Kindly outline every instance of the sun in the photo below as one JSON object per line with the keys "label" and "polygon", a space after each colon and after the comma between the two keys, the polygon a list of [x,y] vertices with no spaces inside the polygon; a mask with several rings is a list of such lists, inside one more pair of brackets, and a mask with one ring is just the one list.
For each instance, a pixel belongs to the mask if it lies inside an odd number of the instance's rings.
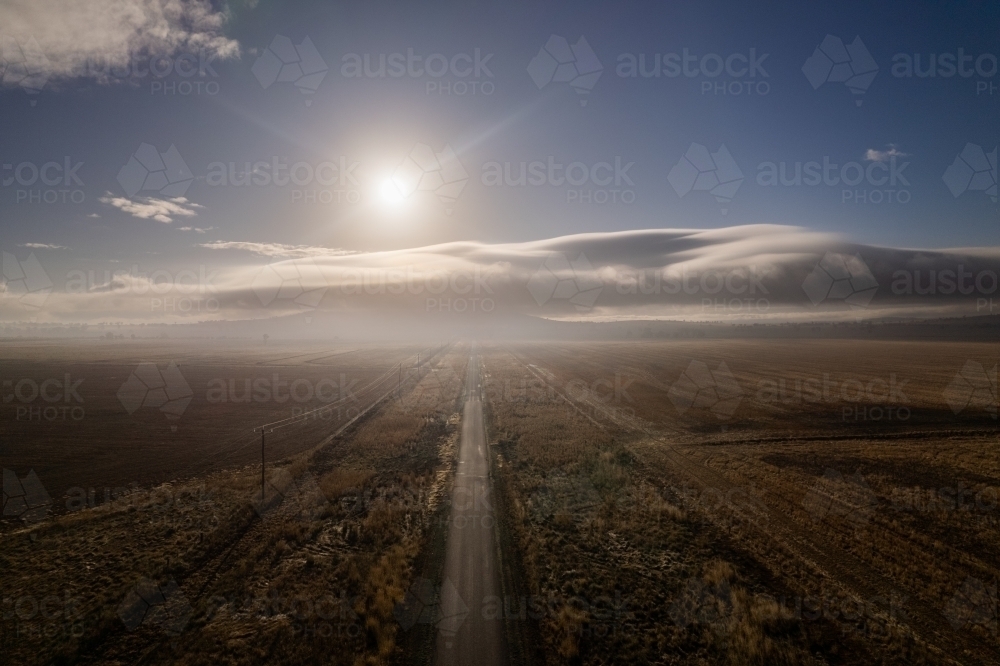
{"label": "sun", "polygon": [[383,206],[392,209],[398,209],[403,207],[406,201],[397,184],[391,178],[387,178],[381,184],[378,191],[379,199]]}

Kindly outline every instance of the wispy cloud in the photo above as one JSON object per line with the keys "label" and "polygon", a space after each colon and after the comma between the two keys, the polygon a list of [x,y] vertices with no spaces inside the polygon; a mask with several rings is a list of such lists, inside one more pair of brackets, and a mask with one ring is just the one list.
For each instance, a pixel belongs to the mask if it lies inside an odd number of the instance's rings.
{"label": "wispy cloud", "polygon": [[216,229],[216,227],[212,226],[206,228],[202,228],[190,226],[186,226],[182,227],[178,227],[178,230],[185,232],[193,231],[200,234],[203,234],[209,231]]}
{"label": "wispy cloud", "polygon": [[266,243],[231,241],[218,241],[209,243],[200,244],[201,247],[214,250],[238,250],[251,252],[261,256],[291,258],[322,257],[334,257],[355,254],[353,251],[335,248],[301,245],[292,245],[277,243]]}
{"label": "wispy cloud", "polygon": [[[4,51],[8,58],[19,60],[36,80],[34,86],[44,85],[44,80],[80,77],[107,80],[109,68],[119,68],[129,63],[132,54],[171,55],[182,52],[222,59],[239,56],[239,42],[222,35],[226,14],[216,10],[209,0],[88,0],[84,2],[67,2],[63,0],[5,0],[0,6],[0,25],[5,36]],[[5,77],[6,85],[23,83],[15,78]]]}
{"label": "wispy cloud", "polygon": [[100,215],[96,213],[92,213],[87,215],[88,218],[100,218]]}
{"label": "wispy cloud", "polygon": [[866,151],[864,159],[867,161],[884,162],[889,160],[894,157],[902,157],[909,156],[909,154],[901,151],[895,144],[889,144],[885,150],[869,149]]}
{"label": "wispy cloud", "polygon": [[100,197],[99,201],[119,209],[135,217],[143,219],[151,219],[164,223],[171,223],[175,216],[192,217],[197,215],[196,209],[204,207],[181,197],[166,199],[159,199],[151,197],[140,197],[135,200],[123,197],[109,196]]}
{"label": "wispy cloud", "polygon": [[34,249],[42,249],[63,250],[67,250],[71,248],[64,246],[52,244],[37,243],[24,243],[19,246]]}

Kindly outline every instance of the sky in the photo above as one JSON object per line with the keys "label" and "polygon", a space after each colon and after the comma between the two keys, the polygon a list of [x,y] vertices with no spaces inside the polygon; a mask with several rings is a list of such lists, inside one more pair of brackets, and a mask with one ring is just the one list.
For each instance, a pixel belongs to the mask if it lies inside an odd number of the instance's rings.
{"label": "sky", "polygon": [[[713,270],[734,270],[733,258],[799,280],[832,252],[826,268],[857,252],[884,288],[895,270],[915,270],[924,256],[954,269],[972,253],[987,271],[996,269],[1000,221],[996,199],[996,149],[1000,136],[1000,7],[995,3],[768,3],[760,7],[730,3],[455,3],[205,2],[198,0],[93,0],[84,7],[51,0],[12,0],[1,5],[0,249],[6,252],[0,320],[62,321],[239,315],[238,298],[209,312],[154,311],[146,297],[130,311],[110,276],[125,269],[138,282],[156,273],[175,284],[206,272],[243,294],[274,263],[286,262],[293,279],[305,279],[301,261],[326,285],[332,279],[325,266],[446,265],[458,242],[477,243],[495,275],[518,263],[512,253],[544,273],[547,253],[568,251],[566,264],[577,260],[577,241],[546,240],[587,233],[588,263],[562,267],[578,277],[577,292],[596,279],[611,293],[638,268],[666,270],[688,261],[671,234],[640,236],[669,246],[650,258],[622,240],[621,232],[681,228]],[[30,254],[51,283],[43,303],[25,303],[22,293]],[[630,314],[664,316],[661,304],[631,307]],[[759,238],[792,250],[777,258],[760,248]],[[295,307],[333,307],[326,295]],[[899,265],[874,266],[886,256],[901,257]],[[576,315],[596,307],[566,301]],[[795,284],[797,301],[816,300]]]}

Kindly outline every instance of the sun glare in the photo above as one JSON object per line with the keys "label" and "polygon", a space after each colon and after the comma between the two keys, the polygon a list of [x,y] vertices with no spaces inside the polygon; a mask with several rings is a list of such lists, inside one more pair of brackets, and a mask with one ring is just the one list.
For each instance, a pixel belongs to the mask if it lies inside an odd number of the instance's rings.
{"label": "sun glare", "polygon": [[394,209],[398,209],[403,207],[405,200],[397,184],[390,178],[386,178],[379,187],[379,198],[384,207]]}

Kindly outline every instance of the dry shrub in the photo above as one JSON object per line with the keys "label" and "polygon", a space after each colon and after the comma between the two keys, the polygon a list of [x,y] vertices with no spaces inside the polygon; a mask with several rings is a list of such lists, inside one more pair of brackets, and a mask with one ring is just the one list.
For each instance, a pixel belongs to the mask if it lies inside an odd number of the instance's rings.
{"label": "dry shrub", "polygon": [[798,625],[791,610],[782,606],[769,596],[755,595],[739,584],[736,570],[730,563],[720,559],[713,559],[705,565],[702,576],[707,592],[701,600],[702,604],[709,604],[713,607],[703,609],[704,616],[712,619],[711,640],[717,650],[724,653],[727,662],[736,665],[750,664],[764,666],[800,663],[801,652],[787,642],[789,635],[797,629]]}
{"label": "dry shrub", "polygon": [[801,655],[786,642],[780,640],[788,635],[797,625],[791,610],[780,605],[772,598],[757,596],[751,597],[747,592],[740,590],[733,595],[735,600],[733,617],[728,632],[727,659],[731,664],[768,666],[772,665],[797,664]]}
{"label": "dry shrub", "polygon": [[593,463],[590,478],[596,489],[605,495],[612,494],[618,494],[627,484],[629,479],[627,470],[621,465],[615,455],[609,451],[602,451]]}
{"label": "dry shrub", "polygon": [[350,491],[360,490],[373,475],[374,471],[370,469],[345,469],[339,468],[331,471],[321,477],[319,481],[320,490],[329,500],[334,500],[346,494]]}
{"label": "dry shrub", "polygon": [[395,639],[398,626],[392,612],[404,596],[409,577],[409,562],[415,552],[414,548],[405,544],[397,544],[389,549],[368,572],[363,603],[365,622],[370,641],[375,644],[375,654],[365,659],[359,658],[355,664],[385,664],[395,649]]}
{"label": "dry shrub", "polygon": [[585,611],[567,604],[563,606],[555,617],[556,631],[557,635],[561,637],[558,650],[560,655],[571,660],[579,655],[580,640],[583,630],[589,619],[589,614]]}
{"label": "dry shrub", "polygon": [[563,509],[559,509],[554,516],[554,522],[555,526],[561,529],[564,529],[572,526],[574,521],[572,513]]}
{"label": "dry shrub", "polygon": [[735,571],[730,563],[717,559],[713,559],[705,565],[703,576],[703,581],[710,586],[717,587],[725,582],[732,582],[735,578]]}

